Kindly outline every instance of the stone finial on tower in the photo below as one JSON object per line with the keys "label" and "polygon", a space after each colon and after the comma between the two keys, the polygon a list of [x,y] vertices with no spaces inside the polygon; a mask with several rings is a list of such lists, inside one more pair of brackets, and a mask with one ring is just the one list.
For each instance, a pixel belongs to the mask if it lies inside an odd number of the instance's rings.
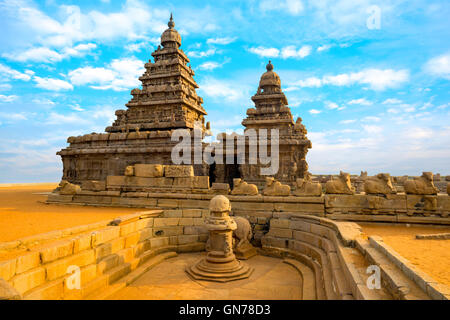
{"label": "stone finial on tower", "polygon": [[169,23],[168,21],[168,25],[171,30],[172,29],[175,27],[175,24],[173,20],[173,16],[171,12]]}
{"label": "stone finial on tower", "polygon": [[269,60],[268,64],[266,66],[266,70],[268,71],[272,71],[273,70],[273,66],[271,62],[271,60]]}

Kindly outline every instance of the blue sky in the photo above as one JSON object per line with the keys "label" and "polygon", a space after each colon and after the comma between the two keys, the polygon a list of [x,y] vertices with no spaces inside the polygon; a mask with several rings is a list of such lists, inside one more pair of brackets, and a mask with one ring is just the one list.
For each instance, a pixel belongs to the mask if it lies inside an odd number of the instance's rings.
{"label": "blue sky", "polygon": [[169,15],[173,11],[176,28],[182,36],[182,48],[189,56],[206,110],[214,132],[239,130],[247,108],[254,106],[250,98],[256,91],[259,79],[269,58],[280,77],[294,117],[301,116],[313,146],[307,157],[311,173],[337,173],[341,170],[357,173],[365,169],[371,174],[386,172],[397,175],[419,175],[423,170],[449,174],[450,152],[450,4],[446,1],[283,0],[271,1],[114,1],[0,1],[0,149],[0,182],[32,182],[59,181],[63,165],[55,152],[66,146],[67,136],[103,131],[114,120],[114,110],[123,108],[130,98],[129,91],[141,84],[137,79],[143,72],[143,66],[159,43],[160,33],[166,29]]}

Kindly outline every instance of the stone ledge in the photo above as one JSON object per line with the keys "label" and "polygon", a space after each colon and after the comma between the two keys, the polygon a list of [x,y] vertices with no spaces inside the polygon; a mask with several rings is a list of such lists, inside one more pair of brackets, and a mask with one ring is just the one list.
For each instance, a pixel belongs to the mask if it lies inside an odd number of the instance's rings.
{"label": "stone ledge", "polygon": [[375,248],[381,252],[392,262],[399,268],[400,268],[407,277],[415,283],[434,300],[448,300],[450,293],[450,287],[439,283],[429,276],[415,267],[410,261],[399,255],[396,251],[386,244],[384,242],[382,238],[378,236],[371,236],[369,239],[369,243]]}

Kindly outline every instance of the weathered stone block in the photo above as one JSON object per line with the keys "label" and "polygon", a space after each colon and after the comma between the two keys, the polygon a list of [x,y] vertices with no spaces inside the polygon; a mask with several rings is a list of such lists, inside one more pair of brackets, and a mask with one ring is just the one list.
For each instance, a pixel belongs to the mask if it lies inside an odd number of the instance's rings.
{"label": "weathered stone block", "polygon": [[82,180],[81,188],[82,190],[97,191],[102,191],[106,190],[106,181],[87,180],[83,181]]}
{"label": "weathered stone block", "polygon": [[207,229],[203,226],[185,226],[184,229],[183,233],[188,235],[203,234],[208,234],[208,233]]}
{"label": "weathered stone block", "polygon": [[123,238],[117,238],[115,239],[109,241],[109,242],[99,245],[95,250],[95,256],[97,261],[102,258],[110,254],[111,254],[115,253],[124,248],[125,243],[125,239]]}
{"label": "weathered stone block", "polygon": [[272,236],[282,238],[292,238],[292,230],[288,229],[280,228],[273,228],[271,227],[268,233],[269,236]]}
{"label": "weathered stone block", "polygon": [[45,283],[46,273],[45,268],[39,267],[16,276],[11,279],[13,286],[20,294],[22,294]]}
{"label": "weathered stone block", "polygon": [[295,230],[303,231],[306,232],[310,232],[311,230],[311,224],[305,221],[301,220],[292,220],[291,219],[289,228]]}
{"label": "weathered stone block", "polygon": [[24,296],[24,300],[57,300],[62,299],[64,293],[63,284],[64,283],[63,279],[59,279],[47,283],[30,291]]}
{"label": "weathered stone block", "polygon": [[80,235],[72,239],[73,243],[74,243],[73,248],[73,252],[74,254],[87,249],[89,249],[93,246],[91,246],[92,236],[91,234],[83,234],[85,235]]}
{"label": "weathered stone block", "polygon": [[152,249],[160,247],[169,245],[169,237],[162,237],[158,238],[154,238],[150,239],[150,246]]}
{"label": "weathered stone block", "polygon": [[182,226],[192,226],[194,223],[194,218],[180,218],[179,221],[179,225]]}
{"label": "weathered stone block", "polygon": [[230,192],[230,185],[227,183],[212,183],[211,192],[215,194],[229,194]]}
{"label": "weathered stone block", "polygon": [[198,241],[198,235],[179,235],[178,238],[178,244],[181,245],[196,242]]}
{"label": "weathered stone block", "polygon": [[163,177],[164,171],[164,166],[159,164],[135,164],[134,167],[134,175],[137,177]]}
{"label": "weathered stone block", "polygon": [[290,220],[288,219],[271,219],[270,222],[270,227],[273,228],[289,228],[290,226]]}
{"label": "weathered stone block", "polygon": [[137,244],[140,240],[140,236],[141,236],[140,232],[135,232],[130,234],[129,233],[126,237],[125,235],[125,248],[129,248]]}
{"label": "weathered stone block", "polygon": [[144,218],[146,219],[141,219],[136,222],[136,231],[146,228],[152,227],[153,226],[154,218]]}
{"label": "weathered stone block", "polygon": [[0,278],[2,278],[7,281],[13,277],[15,275],[16,271],[16,259],[11,259],[13,260],[1,261],[0,264]]}
{"label": "weathered stone block", "polygon": [[76,266],[80,268],[87,265],[95,263],[95,254],[94,250],[86,250],[79,253],[50,263],[45,266],[46,276],[47,280],[51,281],[56,279],[67,274],[69,266]]}
{"label": "weathered stone block", "polygon": [[180,218],[154,218],[154,223],[153,225],[156,229],[157,227],[170,226],[177,226],[179,222]]}
{"label": "weathered stone block", "polygon": [[107,176],[106,183],[107,188],[116,187],[121,187],[125,185],[126,177],[124,176]]}
{"label": "weathered stone block", "polygon": [[167,165],[165,166],[164,167],[164,173],[165,177],[193,177],[194,175],[194,171],[192,166],[188,165]]}
{"label": "weathered stone block", "polygon": [[131,222],[126,224],[120,225],[120,236],[125,236],[130,234],[136,231],[136,222]]}
{"label": "weathered stone block", "polygon": [[166,218],[181,218],[182,216],[182,210],[164,210],[164,212],[163,216]]}
{"label": "weathered stone block", "polygon": [[183,209],[182,212],[183,217],[186,218],[198,218],[202,217],[202,210],[200,209]]}
{"label": "weathered stone block", "polygon": [[97,263],[97,267],[96,271],[97,275],[101,275],[105,273],[107,271],[113,268],[118,265],[118,263],[119,259],[117,255],[109,255],[102,259]]}
{"label": "weathered stone block", "polygon": [[73,254],[73,250],[74,242],[69,240],[63,240],[65,241],[61,241],[54,243],[53,243],[45,247],[40,249],[40,256],[42,263],[47,263]]}
{"label": "weathered stone block", "polygon": [[96,231],[95,231],[91,234],[92,236],[92,246],[95,247],[99,245],[114,239],[118,238],[120,235],[120,227],[114,226],[110,227],[109,227]]}
{"label": "weathered stone block", "polygon": [[170,227],[157,227],[153,228],[153,237],[166,237],[171,236],[182,235],[183,233],[183,226],[172,226]]}
{"label": "weathered stone block", "polygon": [[19,274],[27,271],[40,265],[40,253],[37,251],[33,252],[31,252],[27,254],[17,257],[16,268],[16,274]]}
{"label": "weathered stone block", "polygon": [[139,240],[139,242],[142,242],[147,240],[153,237],[153,228],[145,228],[139,231],[138,231],[140,235]]}

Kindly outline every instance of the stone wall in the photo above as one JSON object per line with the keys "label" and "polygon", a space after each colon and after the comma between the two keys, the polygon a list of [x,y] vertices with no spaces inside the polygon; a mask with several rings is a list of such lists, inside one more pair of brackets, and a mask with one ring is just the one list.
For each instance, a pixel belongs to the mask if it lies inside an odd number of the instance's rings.
{"label": "stone wall", "polygon": [[[202,229],[203,219],[207,210],[157,210],[119,217],[109,222],[108,226],[100,226],[95,230],[71,235],[50,241],[47,237],[35,236],[36,242],[25,252],[20,252],[15,258],[5,261],[0,261],[0,277],[3,287],[0,283],[0,291],[7,285],[12,298],[19,296],[24,299],[76,299],[91,298],[101,291],[134,272],[138,268],[143,267],[147,269],[178,252],[203,251],[207,237],[206,232]],[[71,275],[68,271],[70,266],[75,266],[79,268],[81,277],[81,289],[70,289],[68,282]],[[8,250],[12,253],[18,249],[10,245]],[[122,280],[124,285],[132,280]],[[36,244],[40,241],[45,241],[42,245]]]}

